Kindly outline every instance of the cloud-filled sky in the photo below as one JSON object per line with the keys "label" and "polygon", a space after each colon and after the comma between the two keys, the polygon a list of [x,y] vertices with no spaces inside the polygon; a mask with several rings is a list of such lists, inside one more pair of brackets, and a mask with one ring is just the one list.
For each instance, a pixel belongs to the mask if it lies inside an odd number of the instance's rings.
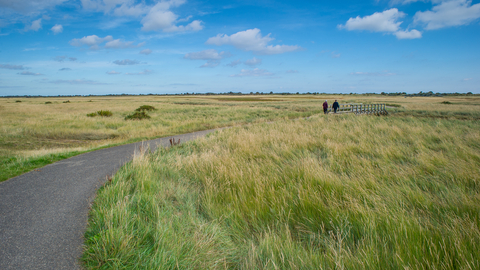
{"label": "cloud-filled sky", "polygon": [[466,0],[385,0],[349,1],[191,0],[0,0],[0,95],[60,95],[177,93],[238,92],[324,92],[328,93],[441,92],[480,93],[480,1]]}

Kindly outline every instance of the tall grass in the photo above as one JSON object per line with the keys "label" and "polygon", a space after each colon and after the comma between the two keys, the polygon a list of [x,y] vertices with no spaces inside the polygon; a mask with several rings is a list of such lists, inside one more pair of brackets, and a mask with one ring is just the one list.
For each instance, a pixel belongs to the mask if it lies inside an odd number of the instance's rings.
{"label": "tall grass", "polygon": [[356,116],[314,117],[307,120],[285,121],[226,129],[204,139],[151,153],[139,153],[134,161],[120,170],[109,184],[100,190],[90,215],[83,260],[88,268],[225,269],[480,269],[480,124],[475,121],[404,117],[357,117]]}

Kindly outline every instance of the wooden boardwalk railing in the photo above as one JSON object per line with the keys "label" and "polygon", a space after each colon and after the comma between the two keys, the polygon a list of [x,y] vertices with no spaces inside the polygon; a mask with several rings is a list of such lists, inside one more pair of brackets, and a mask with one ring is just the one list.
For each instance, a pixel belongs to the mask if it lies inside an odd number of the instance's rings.
{"label": "wooden boardwalk railing", "polygon": [[[386,109],[386,104],[341,104],[339,108],[337,109],[337,113],[353,113],[357,115],[364,114],[383,115],[387,115],[388,113]],[[333,112],[333,108],[329,107],[328,112]]]}

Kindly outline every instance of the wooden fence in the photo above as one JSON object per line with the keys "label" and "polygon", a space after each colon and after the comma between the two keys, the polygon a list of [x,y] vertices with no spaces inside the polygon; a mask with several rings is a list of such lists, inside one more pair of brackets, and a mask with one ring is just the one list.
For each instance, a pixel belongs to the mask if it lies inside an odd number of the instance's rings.
{"label": "wooden fence", "polygon": [[[337,110],[337,113],[353,113],[357,115],[362,114],[384,115],[387,115],[388,113],[386,109],[386,104],[341,104]],[[333,108],[329,107],[328,111],[333,113]]]}

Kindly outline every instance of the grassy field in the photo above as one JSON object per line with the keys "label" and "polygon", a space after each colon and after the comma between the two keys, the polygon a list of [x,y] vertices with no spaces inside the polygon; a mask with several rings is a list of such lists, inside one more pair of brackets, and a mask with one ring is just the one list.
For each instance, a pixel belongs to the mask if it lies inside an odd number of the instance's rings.
{"label": "grassy field", "polygon": [[[101,147],[159,137],[167,136],[220,127],[259,122],[272,121],[277,119],[306,117],[320,112],[319,97],[313,96],[291,99],[275,96],[262,97],[254,96],[246,100],[233,97],[215,97],[203,96],[199,97],[167,96],[111,96],[113,97],[35,98],[0,98],[0,165],[0,182],[25,172],[73,155]],[[125,120],[126,116],[131,114],[142,105],[154,106],[156,110],[147,112],[151,119],[139,121]],[[88,115],[102,110],[112,112],[112,117],[88,117]]]}
{"label": "grassy field", "polygon": [[[439,98],[402,98],[356,96],[351,102],[375,103],[382,102],[391,104],[390,116],[316,115],[308,119],[289,120],[285,119],[269,123],[257,120],[242,122],[251,124],[225,129],[202,139],[152,153],[140,153],[117,173],[99,192],[91,211],[83,261],[87,268],[114,269],[480,269],[480,100],[475,97]],[[319,107],[318,101],[290,98],[285,103],[300,107],[304,104]],[[239,106],[256,106],[252,100],[222,102]],[[218,102],[212,98],[187,101],[208,104]],[[270,106],[289,106],[265,103],[262,108]]]}

